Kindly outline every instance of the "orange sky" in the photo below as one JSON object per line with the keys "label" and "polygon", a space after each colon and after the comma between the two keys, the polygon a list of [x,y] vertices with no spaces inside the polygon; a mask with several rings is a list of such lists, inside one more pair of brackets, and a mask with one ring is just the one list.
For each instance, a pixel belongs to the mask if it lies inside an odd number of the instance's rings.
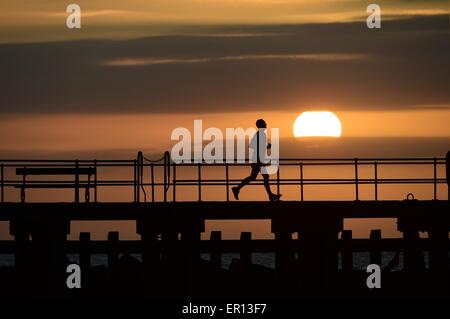
{"label": "orange sky", "polygon": [[[193,120],[202,119],[204,127],[217,127],[223,130],[228,127],[252,127],[256,118],[264,117],[271,127],[280,127],[280,137],[293,137],[292,126],[296,118],[301,112],[297,113],[285,112],[237,113],[233,113],[169,115],[159,114],[151,115],[147,114],[113,115],[59,115],[7,116],[0,118],[0,152],[11,151],[40,150],[56,151],[67,150],[81,151],[94,150],[122,149],[127,148],[160,150],[169,148],[173,143],[170,139],[171,131],[177,127],[185,127],[193,130]],[[408,111],[360,112],[342,111],[336,113],[342,122],[344,137],[450,137],[450,111],[442,110],[431,111]]]}

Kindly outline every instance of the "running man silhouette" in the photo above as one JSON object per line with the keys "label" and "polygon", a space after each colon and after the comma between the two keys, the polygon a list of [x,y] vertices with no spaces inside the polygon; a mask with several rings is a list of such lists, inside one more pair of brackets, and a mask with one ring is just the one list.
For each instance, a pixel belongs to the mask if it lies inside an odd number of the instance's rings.
{"label": "running man silhouette", "polygon": [[[252,181],[256,180],[258,173],[260,173],[261,167],[266,166],[264,159],[264,154],[266,154],[266,150],[271,148],[271,144],[267,144],[267,140],[266,131],[267,126],[266,122],[262,119],[258,119],[256,122],[256,126],[258,129],[257,133],[253,136],[250,142],[250,147],[253,151],[252,161],[251,168],[251,172],[250,176],[246,177],[238,186],[232,188],[232,191],[236,200],[239,200],[239,194],[241,189]],[[270,187],[269,182],[269,174],[261,172],[264,180],[264,185],[270,201],[277,201],[281,198],[281,194],[273,194]],[[260,152],[259,147],[260,145],[264,145],[266,149]]]}

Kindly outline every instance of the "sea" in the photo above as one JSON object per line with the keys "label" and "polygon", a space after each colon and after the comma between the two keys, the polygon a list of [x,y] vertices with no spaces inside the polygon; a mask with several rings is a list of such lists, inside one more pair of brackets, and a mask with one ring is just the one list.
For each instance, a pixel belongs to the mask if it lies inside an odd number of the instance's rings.
{"label": "sea", "polygon": [[[252,253],[252,263],[263,266],[268,268],[275,269],[275,253]],[[365,270],[370,263],[370,254],[367,252],[357,252],[353,254],[353,270]],[[15,263],[15,258],[14,254],[0,254],[0,267],[12,267]],[[239,259],[239,253],[224,253],[222,256],[222,268],[229,269],[233,259]],[[107,254],[93,254],[91,257],[91,266],[96,266],[107,265]],[[394,252],[382,252],[382,268],[389,264],[389,263],[394,257],[396,253]],[[403,267],[403,254],[400,252],[399,259],[399,263],[391,271],[400,271]],[[73,263],[79,263],[79,254],[68,254],[67,259]],[[342,269],[342,260],[340,252],[338,255],[338,269]],[[210,261],[210,254],[201,254],[201,258],[207,261]],[[424,256],[425,266],[428,267],[428,256],[427,252],[424,252]],[[142,258],[141,254],[130,254],[141,262]]]}

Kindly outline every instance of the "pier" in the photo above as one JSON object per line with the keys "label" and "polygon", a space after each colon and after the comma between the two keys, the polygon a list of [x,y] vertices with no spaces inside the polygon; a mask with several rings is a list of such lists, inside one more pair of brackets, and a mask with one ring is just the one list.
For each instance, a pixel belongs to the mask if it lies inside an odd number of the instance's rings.
{"label": "pier", "polygon": [[[450,153],[441,158],[399,159],[281,159],[279,172],[270,181],[278,193],[288,186],[297,188],[298,199],[276,202],[231,200],[230,188],[239,181],[230,177],[231,170],[249,163],[193,164],[173,164],[167,152],[161,160],[152,162],[139,153],[135,159],[119,161],[113,160],[35,160],[31,161],[15,160],[0,161],[1,185],[0,222],[8,222],[13,240],[0,241],[0,254],[14,254],[14,267],[3,267],[0,271],[0,295],[21,294],[67,297],[98,297],[99,292],[104,295],[122,293],[124,297],[136,296],[144,298],[199,297],[244,296],[248,294],[275,297],[299,298],[313,294],[370,296],[374,294],[395,298],[397,293],[416,296],[435,294],[448,297],[450,292],[449,269],[449,255],[450,207],[448,199],[438,199],[438,187],[444,184],[447,188],[450,177]],[[251,232],[242,232],[239,240],[224,240],[220,231],[212,231],[208,239],[200,239],[207,220],[269,220],[274,239],[254,239]],[[74,221],[135,221],[140,240],[119,240],[118,232],[109,232],[107,240],[91,240],[91,233],[82,232],[77,240],[66,240]],[[403,238],[384,238],[381,230],[373,228],[368,239],[354,239],[351,231],[343,228],[345,219],[395,218]],[[431,198],[416,200],[413,195],[395,200],[380,200],[379,189],[384,184],[428,185],[432,187]],[[354,200],[307,200],[304,190],[315,185],[352,185],[354,192]],[[367,289],[366,284],[367,272],[354,269],[354,253],[369,253],[370,263],[382,266],[382,289]],[[399,178],[380,175],[380,167],[422,165],[429,167],[431,174],[427,177]],[[74,190],[73,200],[65,202],[33,202],[28,199],[29,192],[36,190],[50,192],[52,188]],[[82,289],[68,290],[66,284],[67,254],[77,254],[82,273]],[[352,167],[352,175],[344,178],[305,178],[305,173],[312,165],[326,170],[338,166]],[[127,188],[131,196],[128,202],[100,201],[99,194],[104,188]],[[253,255],[260,253],[274,254],[274,269],[253,264]],[[100,173],[105,168],[122,168],[130,174],[128,179],[113,179]],[[203,198],[211,186],[223,189],[223,201],[208,201]],[[214,166],[223,172],[224,178],[202,179],[204,168]],[[93,254],[107,254],[107,265],[102,267],[90,264]],[[191,201],[178,201],[178,192],[187,186],[195,196]],[[238,253],[228,269],[223,268],[223,254]],[[372,187],[373,199],[361,199],[360,187]],[[299,175],[281,178],[285,167],[294,167]],[[183,169],[195,170],[196,178],[182,178]],[[393,256],[386,264],[382,262],[384,252],[392,252]],[[361,178],[360,171],[369,167],[373,174]],[[443,169],[447,174],[443,177],[437,173]]]}

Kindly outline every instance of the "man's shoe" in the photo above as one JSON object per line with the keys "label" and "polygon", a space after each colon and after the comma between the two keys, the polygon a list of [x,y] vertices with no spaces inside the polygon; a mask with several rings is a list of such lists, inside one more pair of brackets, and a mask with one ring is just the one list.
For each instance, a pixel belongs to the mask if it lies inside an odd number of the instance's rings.
{"label": "man's shoe", "polygon": [[280,199],[282,195],[280,194],[271,194],[270,197],[269,196],[271,202],[281,201],[280,200]]}
{"label": "man's shoe", "polygon": [[235,199],[238,200],[239,200],[239,193],[240,191],[238,187],[232,187],[232,191]]}

